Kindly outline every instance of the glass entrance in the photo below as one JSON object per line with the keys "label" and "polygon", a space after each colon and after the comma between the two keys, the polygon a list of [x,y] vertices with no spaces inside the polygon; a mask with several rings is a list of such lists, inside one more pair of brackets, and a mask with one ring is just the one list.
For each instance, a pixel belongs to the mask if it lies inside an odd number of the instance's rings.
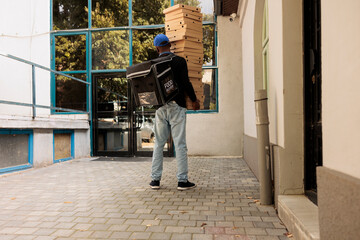
{"label": "glass entrance", "polygon": [[[135,108],[133,99],[129,85],[124,73],[106,74],[93,74],[93,156],[151,156],[153,150],[155,137],[153,131],[155,120],[155,108],[145,108],[143,107]],[[164,149],[164,156],[173,156],[173,149],[170,137]]]}

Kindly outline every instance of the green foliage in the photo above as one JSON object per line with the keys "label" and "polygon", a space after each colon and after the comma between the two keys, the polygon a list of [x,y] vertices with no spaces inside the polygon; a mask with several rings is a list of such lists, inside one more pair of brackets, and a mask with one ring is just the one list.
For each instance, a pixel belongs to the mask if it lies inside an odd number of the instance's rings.
{"label": "green foliage", "polygon": [[175,0],[174,2],[175,6],[177,4],[182,4],[190,6],[199,7],[200,7],[200,1],[198,0]]}
{"label": "green foliage", "polygon": [[[127,97],[127,80],[124,76],[123,78],[117,77],[106,77],[98,79],[97,86],[100,87],[97,91],[98,91],[98,99],[100,102],[104,102],[117,101],[115,100],[121,101],[125,101]],[[108,91],[104,91],[103,89],[109,90],[113,92],[115,92],[113,93],[112,93]],[[115,93],[119,94],[118,95],[114,94]]]}
{"label": "green foliage", "polygon": [[[165,18],[163,11],[164,9],[168,8],[170,4],[170,0],[133,0],[133,25],[153,25],[164,24]],[[160,29],[151,29],[133,30],[133,64],[140,63],[144,61],[152,59],[157,57],[158,55],[154,46],[153,45],[153,40],[156,35],[160,33],[165,33],[164,27]]]}
{"label": "green foliage", "polygon": [[207,25],[203,26],[203,41],[204,55],[203,60],[205,65],[213,65],[215,62],[215,51],[214,30],[214,26],[212,25]]}
{"label": "green foliage", "polygon": [[71,36],[57,36],[55,39],[55,49],[56,51],[55,56],[56,56],[55,60],[56,70],[61,71],[82,70],[86,70],[86,35],[73,35]]}
{"label": "green foliage", "polygon": [[124,26],[128,25],[128,0],[92,0],[92,27],[96,28]]}
{"label": "green foliage", "polygon": [[133,25],[145,25],[164,24],[164,17],[163,10],[169,7],[170,5],[170,0],[132,0],[133,2]]}
{"label": "green foliage", "polygon": [[88,22],[88,16],[86,10],[85,12],[85,7],[87,7],[87,0],[53,0],[53,19],[54,27],[53,25],[54,30],[76,29],[83,28],[87,28]]}
{"label": "green foliage", "polygon": [[[129,65],[129,37],[128,31],[124,30],[114,30],[112,31],[106,31],[94,32],[92,35],[92,57],[93,69],[123,69]],[[114,27],[118,24],[119,11],[121,12],[126,13],[125,9],[120,8],[127,8],[123,2],[125,0],[118,0],[116,1],[105,1],[107,4],[108,2],[117,3],[114,9],[110,9],[106,8],[102,5],[101,1],[97,1],[93,8],[92,15],[92,24],[100,28]],[[113,11],[115,10],[120,10],[118,11]]]}

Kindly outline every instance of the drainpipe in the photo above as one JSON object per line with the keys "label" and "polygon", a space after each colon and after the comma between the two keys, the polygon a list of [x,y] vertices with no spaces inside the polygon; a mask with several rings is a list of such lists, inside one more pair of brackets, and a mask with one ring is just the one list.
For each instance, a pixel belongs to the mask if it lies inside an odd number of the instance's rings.
{"label": "drainpipe", "polygon": [[263,89],[255,91],[255,96],[256,120],[257,129],[258,151],[258,162],[260,177],[260,203],[263,205],[272,205],[272,193],[271,172],[270,155],[269,132],[269,125],[267,103],[267,91]]}

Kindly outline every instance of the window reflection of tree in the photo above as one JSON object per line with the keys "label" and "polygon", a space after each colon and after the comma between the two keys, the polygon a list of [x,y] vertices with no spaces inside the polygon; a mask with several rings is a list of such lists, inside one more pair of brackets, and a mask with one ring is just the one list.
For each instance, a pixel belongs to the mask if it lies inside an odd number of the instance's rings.
{"label": "window reflection of tree", "polygon": [[72,36],[57,36],[55,39],[55,62],[56,70],[61,71],[85,70],[86,70],[86,35],[74,35]]}
{"label": "window reflection of tree", "polygon": [[[64,76],[58,75],[56,78],[56,106],[58,107],[79,110],[86,111],[86,85],[82,83],[76,81]],[[86,81],[86,77],[85,73],[80,75],[72,75],[75,77]]]}
{"label": "window reflection of tree", "polygon": [[88,22],[88,18],[86,9],[87,5],[87,0],[53,0],[53,30],[63,30],[72,29],[87,28]]}

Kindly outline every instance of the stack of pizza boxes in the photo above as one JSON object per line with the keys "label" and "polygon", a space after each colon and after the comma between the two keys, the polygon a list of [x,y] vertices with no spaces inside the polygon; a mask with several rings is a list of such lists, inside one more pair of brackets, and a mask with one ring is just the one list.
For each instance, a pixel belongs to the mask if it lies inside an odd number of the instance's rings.
{"label": "stack of pizza boxes", "polygon": [[[204,101],[204,95],[202,79],[203,51],[203,46],[202,42],[203,38],[202,23],[202,13],[200,12],[200,8],[179,4],[178,4],[164,10],[165,18],[165,27],[166,33],[171,43],[171,51],[177,55],[185,58],[187,62],[189,79],[193,86],[196,95],[200,103],[200,109],[204,109],[203,105]],[[187,109],[192,109],[192,101],[186,96]]]}

